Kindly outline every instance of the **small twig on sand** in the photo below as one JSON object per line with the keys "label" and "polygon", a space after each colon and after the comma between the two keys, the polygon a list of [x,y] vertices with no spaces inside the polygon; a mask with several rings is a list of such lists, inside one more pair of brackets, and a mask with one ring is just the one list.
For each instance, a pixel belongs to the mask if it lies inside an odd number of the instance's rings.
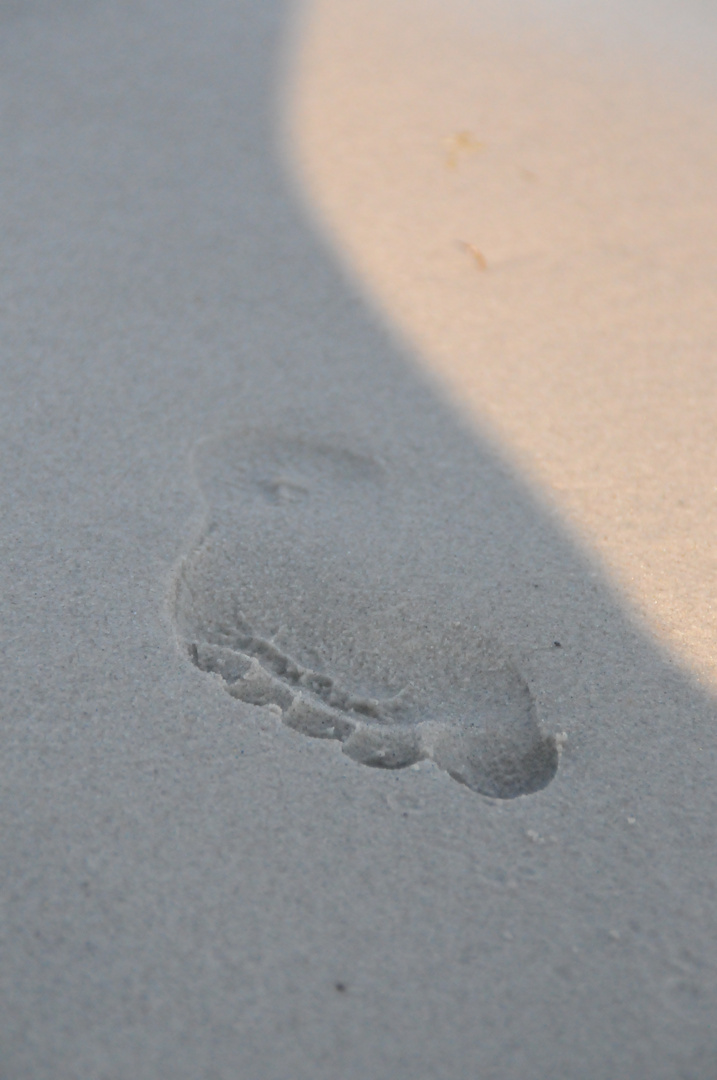
{"label": "small twig on sand", "polygon": [[478,268],[483,271],[487,270],[487,262],[482,252],[474,245],[465,241],[460,240],[456,242],[472,256]]}

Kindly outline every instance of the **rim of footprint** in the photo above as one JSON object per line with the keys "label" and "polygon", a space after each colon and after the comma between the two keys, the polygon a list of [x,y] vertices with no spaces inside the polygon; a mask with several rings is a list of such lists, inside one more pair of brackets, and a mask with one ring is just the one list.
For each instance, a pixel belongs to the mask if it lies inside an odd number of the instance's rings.
{"label": "rim of footprint", "polygon": [[[474,792],[506,800],[545,789],[558,771],[561,738],[542,731],[529,687],[511,660],[472,629],[441,635],[429,617],[415,617],[421,601],[414,596],[409,612],[396,616],[396,602],[377,603],[357,615],[359,586],[370,597],[371,574],[380,568],[383,585],[374,595],[386,595],[385,581],[400,577],[396,543],[380,546],[388,508],[394,538],[399,510],[382,466],[335,443],[237,433],[201,444],[199,478],[209,508],[208,523],[197,545],[182,563],[177,579],[175,617],[178,633],[190,659],[201,671],[220,677],[228,694],[247,704],[272,707],[286,726],[308,737],[337,740],[350,759],[375,768],[400,769],[428,759]],[[372,680],[381,693],[366,693],[366,669],[374,673],[392,647],[390,675]],[[344,536],[351,535],[352,563],[347,563]],[[407,566],[404,538],[401,548],[401,567]],[[336,621],[334,612],[352,612]],[[377,634],[382,647],[371,650]]]}

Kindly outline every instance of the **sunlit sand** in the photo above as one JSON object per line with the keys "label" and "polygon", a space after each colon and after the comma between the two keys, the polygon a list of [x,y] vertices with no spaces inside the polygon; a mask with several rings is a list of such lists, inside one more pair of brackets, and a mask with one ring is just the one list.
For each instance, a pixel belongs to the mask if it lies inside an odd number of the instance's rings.
{"label": "sunlit sand", "polygon": [[717,302],[717,118],[712,90],[700,74],[663,62],[654,41],[629,53],[619,35],[582,28],[577,14],[553,24],[534,4],[532,20],[503,17],[491,3],[446,9],[438,4],[314,2],[307,6],[288,109],[294,160],[317,218],[355,275],[389,319],[415,346],[426,368],[450,397],[496,439],[605,566],[652,631],[713,685],[717,682],[717,477],[715,455]]}

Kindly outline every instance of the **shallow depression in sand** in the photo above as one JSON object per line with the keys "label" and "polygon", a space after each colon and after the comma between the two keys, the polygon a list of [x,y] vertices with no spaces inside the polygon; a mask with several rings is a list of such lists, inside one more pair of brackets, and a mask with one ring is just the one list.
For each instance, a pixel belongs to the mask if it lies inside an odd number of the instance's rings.
{"label": "shallow depression in sand", "polygon": [[205,533],[181,566],[177,586],[175,616],[179,636],[193,662],[202,670],[220,677],[234,699],[280,710],[284,724],[309,737],[339,739],[344,752],[359,763],[397,769],[428,758],[470,789],[492,797],[510,798],[542,790],[556,774],[559,753],[555,738],[542,732],[528,686],[506,651],[483,635],[460,608],[460,574],[453,591],[441,574],[440,530],[428,530],[420,500],[414,500],[405,476],[400,480],[387,465],[335,438],[313,439],[253,431],[203,441],[197,451],[197,471],[210,512]]}

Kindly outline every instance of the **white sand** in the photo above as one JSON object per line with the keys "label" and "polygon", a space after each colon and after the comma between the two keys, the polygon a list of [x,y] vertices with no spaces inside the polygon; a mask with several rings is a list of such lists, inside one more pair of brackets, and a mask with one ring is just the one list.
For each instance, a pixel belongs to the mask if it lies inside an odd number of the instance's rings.
{"label": "white sand", "polygon": [[715,469],[717,299],[717,78],[714,74],[717,18],[705,9],[699,49],[693,10],[663,7],[604,12],[551,5],[459,4],[317,0],[309,6],[291,99],[298,158],[310,193],[337,246],[460,408],[496,437],[596,553],[660,637],[713,686],[717,685],[717,473]]}
{"label": "white sand", "polygon": [[[716,737],[708,603],[709,468],[714,167],[708,16],[690,8],[698,32],[664,32],[664,86],[655,86],[638,10],[629,39],[613,46],[609,19],[588,34],[560,14],[564,47],[537,10],[520,41],[475,5],[476,30],[435,18],[438,8],[317,3],[303,22],[279,0],[41,2],[0,7],[2,226],[1,450],[3,684],[0,765],[0,1077],[19,1078],[342,1080],[712,1078],[717,977],[714,846]],[[312,671],[335,659],[342,693],[389,696],[409,668],[419,695],[440,685],[461,743],[464,664],[477,654],[487,699],[509,669],[544,735],[567,734],[557,775],[533,794],[492,800],[447,776],[450,754],[395,771],[363,766],[334,739],[311,738],[287,726],[282,704],[254,705],[227,695],[228,678],[191,664],[186,633],[217,623],[224,602],[249,598],[263,633]],[[452,71],[475,41],[483,62],[434,91],[429,71]],[[478,152],[442,141],[465,129],[486,143]],[[480,105],[483,77],[499,90],[494,108]],[[247,478],[266,503],[246,510]],[[252,438],[268,446],[247,471]]]}

